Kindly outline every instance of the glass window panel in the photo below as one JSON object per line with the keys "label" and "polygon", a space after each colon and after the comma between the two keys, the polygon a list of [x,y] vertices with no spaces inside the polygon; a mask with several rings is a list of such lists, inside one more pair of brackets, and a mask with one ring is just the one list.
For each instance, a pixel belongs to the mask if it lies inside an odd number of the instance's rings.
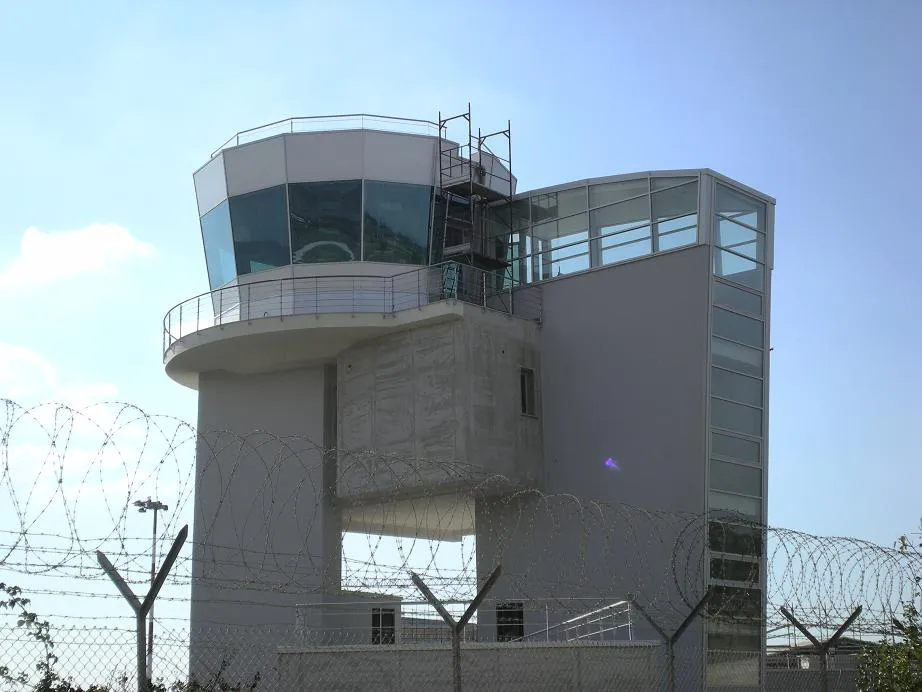
{"label": "glass window panel", "polygon": [[762,298],[758,295],[724,283],[719,281],[714,281],[713,299],[715,304],[729,307],[740,311],[747,312],[757,315],[762,315]]}
{"label": "glass window panel", "polygon": [[765,224],[766,204],[742,193],[732,189],[718,182],[717,187],[717,212],[724,217],[730,218],[762,231],[765,231]]}
{"label": "glass window panel", "polygon": [[713,579],[720,579],[752,583],[759,582],[760,568],[758,561],[739,560],[723,557],[711,558],[711,564],[710,577]]}
{"label": "glass window panel", "polygon": [[759,409],[711,397],[711,425],[716,428],[720,428],[754,436],[761,436],[763,412]]}
{"label": "glass window panel", "polygon": [[427,264],[432,195],[432,188],[428,186],[366,180],[364,187],[364,231],[363,260],[406,264]]}
{"label": "glass window panel", "polygon": [[706,606],[709,614],[718,615],[723,618],[744,619],[754,620],[762,617],[762,601],[760,589],[722,585],[712,585],[711,590],[711,595]]}
{"label": "glass window panel", "polygon": [[600,238],[601,248],[611,247],[634,241],[650,239],[650,226],[645,226],[625,231],[615,232],[605,235]]}
{"label": "glass window panel", "polygon": [[715,250],[714,261],[714,273],[718,276],[755,289],[762,290],[764,278],[764,266],[752,260],[724,250]]}
{"label": "glass window panel", "polygon": [[690,245],[694,245],[697,241],[697,227],[693,227],[663,235],[665,234],[660,233],[657,244],[660,251],[669,250]]}
{"label": "glass window panel", "polygon": [[557,205],[557,193],[544,193],[546,194],[537,195],[531,198],[531,221],[536,224],[542,221],[557,218],[558,214]]}
{"label": "glass window panel", "polygon": [[585,186],[581,186],[570,190],[562,190],[557,192],[557,212],[559,217],[564,217],[583,212],[587,210],[587,190]]}
{"label": "glass window panel", "polygon": [[642,225],[649,225],[649,201],[646,196],[593,210],[590,214],[590,222],[592,227],[600,230],[600,235],[617,232]]}
{"label": "glass window panel", "polygon": [[681,230],[694,229],[697,225],[697,213],[688,215],[664,221],[657,222],[658,233],[662,236],[674,232]]}
{"label": "glass window panel", "polygon": [[210,288],[213,290],[227,283],[236,277],[236,268],[228,200],[225,200],[202,217],[200,221],[208,276]]}
{"label": "glass window panel", "polygon": [[292,235],[292,263],[316,263],[361,260],[361,216],[362,184],[360,180],[331,182],[297,183],[289,185],[291,227]]}
{"label": "glass window panel", "polygon": [[652,198],[652,205],[654,222],[681,216],[685,216],[697,212],[698,204],[698,186],[696,181],[688,184],[662,191],[653,193]]}
{"label": "glass window panel", "polygon": [[532,230],[532,235],[537,238],[548,240],[554,239],[558,237],[558,226],[557,221],[549,221],[534,226]]}
{"label": "glass window panel", "polygon": [[739,665],[727,666],[728,661],[724,652],[761,652],[761,638],[760,633],[751,633],[729,634],[722,633],[716,634],[708,633],[708,646],[709,652],[721,652],[718,654],[710,653],[708,660],[709,669],[714,670],[709,676],[716,675],[719,668],[720,674],[720,680],[728,686],[745,687],[757,687],[759,683],[759,660],[754,657],[750,660],[746,660],[746,665]]}
{"label": "glass window panel", "polygon": [[715,456],[724,457],[757,464],[761,464],[760,448],[761,446],[759,442],[714,432],[711,433],[711,454]]}
{"label": "glass window panel", "polygon": [[588,234],[589,222],[588,215],[586,212],[565,218],[561,218],[558,222],[558,236],[562,238],[577,233],[584,233]]}
{"label": "glass window panel", "polygon": [[712,364],[760,377],[763,373],[763,352],[740,344],[731,343],[719,338],[715,337],[712,340]]}
{"label": "glass window panel", "polygon": [[714,308],[712,329],[714,334],[731,340],[761,348],[764,344],[764,326],[761,321],[731,312],[721,308]]}
{"label": "glass window panel", "polygon": [[719,219],[717,234],[717,244],[726,249],[732,250],[736,253],[744,255],[748,258],[764,262],[765,256],[764,248],[765,244],[764,235],[754,230],[725,219]]}
{"label": "glass window panel", "polygon": [[762,476],[760,468],[753,467],[712,459],[710,463],[710,488],[760,497],[762,493]]}
{"label": "glass window panel", "polygon": [[619,245],[615,245],[602,248],[601,259],[603,265],[611,264],[650,255],[652,254],[652,246],[650,237],[642,240]]}
{"label": "glass window panel", "polygon": [[628,180],[589,186],[589,196],[590,208],[596,207],[617,202],[642,195],[646,195],[649,191],[647,178]]}
{"label": "glass window panel", "polygon": [[658,190],[694,181],[698,181],[696,177],[651,177],[651,185],[653,190]]}
{"label": "glass window panel", "polygon": [[724,522],[712,521],[708,525],[709,539],[709,546],[712,551],[717,552],[759,557],[762,553],[762,531],[755,527]]}
{"label": "glass window panel", "polygon": [[724,513],[731,519],[741,515],[744,519],[761,523],[762,509],[762,500],[743,496],[727,494],[719,491],[711,490],[709,494],[709,507],[712,512]]}
{"label": "glass window panel", "polygon": [[230,215],[237,269],[237,273],[241,275],[265,269],[289,265],[291,261],[285,187],[277,186],[229,198]]}
{"label": "glass window panel", "polygon": [[588,235],[587,231],[551,240],[551,272],[553,277],[564,275],[588,269],[590,265]]}
{"label": "glass window panel", "polygon": [[711,385],[713,394],[720,397],[759,407],[763,406],[763,398],[762,381],[748,376],[713,367],[711,367]]}

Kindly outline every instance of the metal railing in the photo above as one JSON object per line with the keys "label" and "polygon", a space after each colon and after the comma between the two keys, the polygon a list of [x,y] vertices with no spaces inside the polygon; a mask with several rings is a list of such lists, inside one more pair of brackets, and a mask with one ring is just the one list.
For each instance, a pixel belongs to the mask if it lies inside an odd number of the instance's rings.
{"label": "metal railing", "polygon": [[558,640],[570,641],[589,640],[605,641],[616,639],[620,630],[626,630],[628,642],[633,640],[633,625],[630,602],[622,600],[577,616],[541,630],[528,634],[513,641]]}
{"label": "metal railing", "polygon": [[392,276],[344,275],[295,278],[291,277],[249,282],[220,288],[191,298],[173,307],[163,318],[163,357],[175,343],[204,329],[264,318],[280,318],[302,315],[375,313],[392,314],[446,300],[460,301],[527,319],[541,320],[540,289],[535,287],[497,287],[501,282],[495,274],[455,262],[444,263],[418,268]]}
{"label": "metal railing", "polygon": [[230,138],[211,154],[212,158],[227,148],[257,141],[282,134],[352,130],[372,130],[408,134],[424,135],[438,137],[439,128],[437,123],[426,120],[401,118],[370,114],[345,114],[341,115],[297,117],[289,118],[241,131]]}

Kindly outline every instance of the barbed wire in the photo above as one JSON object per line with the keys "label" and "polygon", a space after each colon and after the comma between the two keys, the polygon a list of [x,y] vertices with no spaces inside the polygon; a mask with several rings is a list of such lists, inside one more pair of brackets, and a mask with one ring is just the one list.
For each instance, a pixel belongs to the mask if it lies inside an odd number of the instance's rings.
{"label": "barbed wire", "polygon": [[[199,431],[179,418],[149,414],[134,405],[110,402],[79,409],[57,403],[28,407],[0,398],[0,567],[13,573],[83,581],[106,580],[96,563],[95,551],[103,550],[130,582],[148,580],[151,537],[140,522],[132,519],[132,501],[148,496],[170,501],[157,535],[158,551],[165,551],[180,526],[191,520],[195,527],[190,549],[179,556],[168,583],[181,587],[206,582],[214,594],[241,592],[240,603],[258,593],[320,594],[334,581],[342,590],[418,597],[408,572],[416,572],[445,599],[471,599],[478,583],[478,561],[502,565],[507,589],[525,598],[561,599],[638,594],[663,618],[681,620],[703,595],[707,570],[705,546],[715,540],[714,532],[733,530],[753,543],[744,552],[758,556],[765,541],[767,559],[750,561],[751,570],[731,576],[741,593],[765,586],[769,625],[785,624],[777,609],[784,605],[812,627],[842,622],[858,604],[865,609],[859,625],[868,632],[884,632],[903,603],[916,597],[922,566],[921,554],[847,537],[823,537],[789,529],[759,526],[736,517],[681,513],[599,502],[571,495],[549,494],[457,460],[372,451],[326,448],[305,436],[278,436],[269,431]],[[312,548],[323,531],[336,533],[343,542],[343,556],[334,563]],[[708,611],[712,616],[733,611],[726,598]],[[63,588],[56,592],[101,598],[82,588]],[[475,526],[490,550],[470,541]],[[342,525],[330,528],[331,515]],[[201,490],[193,507],[196,482]],[[598,591],[607,582],[612,593]]]}

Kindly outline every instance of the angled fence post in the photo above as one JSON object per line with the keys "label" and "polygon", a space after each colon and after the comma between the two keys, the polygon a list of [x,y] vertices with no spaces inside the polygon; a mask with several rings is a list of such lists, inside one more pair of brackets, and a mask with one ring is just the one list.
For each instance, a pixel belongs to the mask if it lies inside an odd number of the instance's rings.
{"label": "angled fence post", "polygon": [[174,542],[143,601],[141,602],[102,551],[96,551],[97,560],[102,568],[113,582],[121,594],[128,602],[135,614],[136,620],[137,652],[137,678],[138,692],[146,692],[151,688],[152,676],[148,678],[146,662],[146,618],[153,606],[155,600],[167,577],[188,535],[188,525],[181,529]]}
{"label": "angled fence post", "polygon": [[778,609],[810,642],[816,650],[820,658],[821,684],[821,690],[825,692],[829,689],[828,682],[828,652],[837,642],[845,632],[861,614],[863,607],[859,605],[846,620],[826,642],[821,642],[792,614],[783,606]]}
{"label": "angled fence post", "polygon": [[461,639],[465,627],[501,574],[501,566],[497,565],[459,620],[457,622],[443,605],[434,595],[424,582],[416,573],[410,572],[411,579],[426,599],[436,610],[450,628],[452,644],[453,688],[454,692],[461,692],[462,688],[461,663]]}

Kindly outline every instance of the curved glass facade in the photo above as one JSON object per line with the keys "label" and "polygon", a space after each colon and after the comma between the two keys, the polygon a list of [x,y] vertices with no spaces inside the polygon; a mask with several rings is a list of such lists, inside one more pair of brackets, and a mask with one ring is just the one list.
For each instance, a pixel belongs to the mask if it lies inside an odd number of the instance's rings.
{"label": "curved glass facade", "polygon": [[[698,240],[698,176],[668,177],[645,177],[595,184],[583,184],[567,189],[533,195],[513,203],[507,258],[512,265],[506,280],[512,283],[530,283],[606,265],[618,263],[695,244]],[[509,228],[509,213],[499,211],[497,216],[502,216]]]}
{"label": "curved glass facade", "polygon": [[281,185],[231,197],[200,218],[210,285],[213,290],[242,275],[292,264],[356,261],[360,260],[401,264],[424,265],[428,263],[432,221],[434,190],[431,186],[366,180],[345,180]]}

